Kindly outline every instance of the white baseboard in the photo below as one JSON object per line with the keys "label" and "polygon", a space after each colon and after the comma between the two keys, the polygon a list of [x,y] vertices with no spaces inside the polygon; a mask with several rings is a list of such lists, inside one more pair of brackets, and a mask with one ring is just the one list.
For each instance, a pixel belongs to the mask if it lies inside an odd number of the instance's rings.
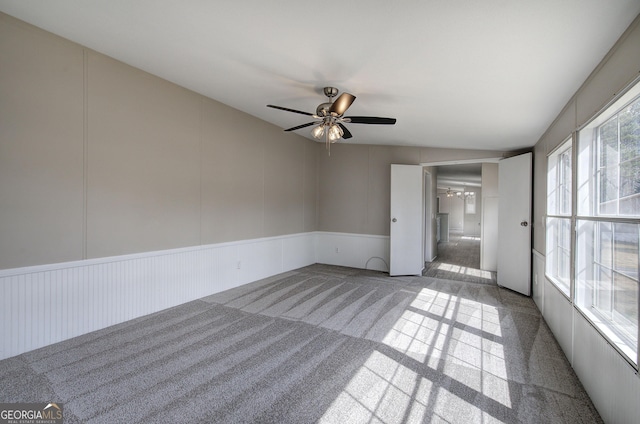
{"label": "white baseboard", "polygon": [[316,232],[316,261],[319,263],[382,271],[389,272],[389,236],[326,232]]}

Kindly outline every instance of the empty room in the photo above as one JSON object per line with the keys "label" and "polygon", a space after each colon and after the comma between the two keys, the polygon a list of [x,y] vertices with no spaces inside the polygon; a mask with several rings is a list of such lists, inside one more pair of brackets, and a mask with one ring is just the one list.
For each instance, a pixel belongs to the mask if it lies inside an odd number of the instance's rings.
{"label": "empty room", "polygon": [[640,195],[640,4],[639,0],[333,1],[154,1],[0,0],[0,423],[636,423],[640,414],[639,343]]}

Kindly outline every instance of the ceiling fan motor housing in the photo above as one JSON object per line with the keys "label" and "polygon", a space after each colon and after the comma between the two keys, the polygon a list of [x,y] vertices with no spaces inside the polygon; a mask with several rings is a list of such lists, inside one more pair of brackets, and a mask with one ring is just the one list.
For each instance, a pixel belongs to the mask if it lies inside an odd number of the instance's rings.
{"label": "ceiling fan motor housing", "polygon": [[330,98],[336,97],[339,91],[336,87],[324,87],[323,91],[325,95],[326,96]]}
{"label": "ceiling fan motor housing", "polygon": [[327,102],[319,105],[316,110],[316,115],[320,117],[328,116],[330,114],[329,111],[332,105],[332,103],[331,102]]}
{"label": "ceiling fan motor housing", "polygon": [[316,110],[316,116],[322,117],[330,115],[329,110],[332,104],[332,100],[340,91],[335,87],[324,87],[323,90],[324,94],[329,98],[329,102],[326,102],[319,105]]}

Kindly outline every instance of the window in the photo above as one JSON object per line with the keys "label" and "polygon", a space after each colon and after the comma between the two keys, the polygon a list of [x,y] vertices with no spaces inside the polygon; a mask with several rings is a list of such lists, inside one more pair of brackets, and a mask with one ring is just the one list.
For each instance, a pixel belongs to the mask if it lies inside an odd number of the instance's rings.
{"label": "window", "polygon": [[636,364],[638,360],[638,339],[640,239],[640,83],[587,126],[579,132],[577,156],[577,205],[576,230],[575,285],[574,301],[579,310],[629,359]]}
{"label": "window", "polygon": [[465,213],[468,214],[476,214],[476,205],[475,192],[471,191],[465,191],[464,193]]}
{"label": "window", "polygon": [[598,167],[597,172],[598,186],[598,215],[629,216],[637,215],[640,208],[640,120],[640,101],[638,99],[597,128],[598,152]]}
{"label": "window", "polygon": [[572,140],[568,139],[548,157],[547,186],[546,249],[546,276],[553,283],[568,297],[570,297],[571,234],[572,168]]}

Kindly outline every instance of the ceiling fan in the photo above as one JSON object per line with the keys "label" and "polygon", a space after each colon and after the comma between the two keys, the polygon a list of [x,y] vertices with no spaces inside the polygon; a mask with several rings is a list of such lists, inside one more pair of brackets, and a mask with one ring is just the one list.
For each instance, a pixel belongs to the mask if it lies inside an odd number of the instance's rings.
{"label": "ceiling fan", "polygon": [[293,131],[314,125],[316,125],[312,130],[313,138],[320,139],[324,136],[326,141],[328,151],[331,144],[341,139],[348,139],[352,137],[351,132],[345,127],[344,123],[373,124],[392,125],[396,123],[396,119],[392,118],[357,116],[344,117],[344,114],[354,101],[357,98],[351,94],[344,92],[333,101],[333,99],[338,93],[338,89],[334,87],[324,87],[323,92],[330,100],[317,106],[315,114],[284,107],[273,105],[266,105],[269,107],[313,117],[315,121],[296,126],[291,128],[285,129],[285,131]]}

